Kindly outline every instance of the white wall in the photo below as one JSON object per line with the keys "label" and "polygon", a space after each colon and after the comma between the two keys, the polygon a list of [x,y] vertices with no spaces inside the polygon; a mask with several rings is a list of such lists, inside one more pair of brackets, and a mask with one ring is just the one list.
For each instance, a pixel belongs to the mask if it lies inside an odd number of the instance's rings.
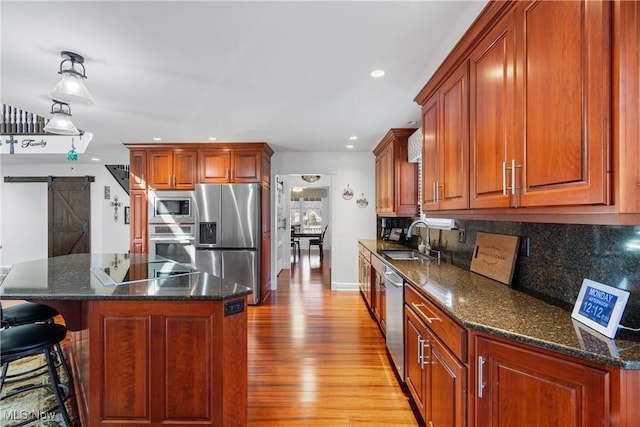
{"label": "white wall", "polygon": [[[91,183],[91,252],[109,253],[114,252],[129,252],[129,225],[124,225],[124,206],[129,206],[129,197],[102,164],[79,164],[66,163],[45,165],[13,165],[2,164],[0,168],[0,243],[3,247],[0,251],[0,269],[5,270],[15,263],[48,257],[47,227],[47,183],[4,183],[4,177],[45,176],[95,176],[95,182]],[[108,205],[117,196],[122,205],[118,211],[119,215],[118,222],[113,221],[114,208]],[[104,185],[110,186],[111,200],[104,200]]]}
{"label": "white wall", "polygon": [[[376,220],[375,207],[375,158],[372,152],[355,152],[351,153],[335,152],[276,152],[272,158],[272,175],[303,174],[321,174],[331,175],[331,188],[330,197],[331,221],[328,233],[331,233],[331,269],[332,289],[358,289],[358,239],[375,239]],[[350,200],[342,199],[342,191],[348,185],[355,192],[354,197]],[[366,208],[357,207],[356,201],[363,194],[369,202]],[[276,278],[272,276],[272,285],[277,284]],[[276,266],[272,263],[272,271],[277,272]]]}

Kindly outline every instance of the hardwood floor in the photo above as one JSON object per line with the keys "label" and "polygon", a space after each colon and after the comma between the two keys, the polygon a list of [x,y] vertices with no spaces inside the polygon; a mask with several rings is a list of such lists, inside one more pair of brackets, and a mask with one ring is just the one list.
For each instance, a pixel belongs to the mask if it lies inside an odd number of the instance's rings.
{"label": "hardwood floor", "polygon": [[407,397],[402,392],[386,354],[384,339],[366,308],[359,292],[330,291],[330,257],[327,251],[322,262],[317,255],[303,250],[301,256],[292,266],[292,270],[283,270],[278,277],[278,289],[272,292],[270,300],[262,305],[249,307],[248,322],[249,370],[249,426],[296,426],[333,427],[418,426]]}

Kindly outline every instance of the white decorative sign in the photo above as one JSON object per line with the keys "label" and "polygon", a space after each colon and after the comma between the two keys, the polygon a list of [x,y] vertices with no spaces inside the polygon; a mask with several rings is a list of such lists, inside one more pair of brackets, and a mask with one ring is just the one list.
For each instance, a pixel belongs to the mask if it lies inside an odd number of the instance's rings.
{"label": "white decorative sign", "polygon": [[0,135],[0,154],[5,155],[32,154],[67,154],[72,147],[72,142],[77,153],[84,153],[87,147],[92,140],[93,134],[89,132],[85,132],[82,136],[78,135],[74,136],[60,135]]}

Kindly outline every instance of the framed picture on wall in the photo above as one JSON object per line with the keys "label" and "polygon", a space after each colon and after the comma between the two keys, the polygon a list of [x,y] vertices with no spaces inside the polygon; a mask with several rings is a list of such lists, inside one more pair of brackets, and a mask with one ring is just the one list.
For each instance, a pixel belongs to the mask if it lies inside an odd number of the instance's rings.
{"label": "framed picture on wall", "polygon": [[124,224],[130,224],[130,208],[129,206],[125,206],[124,209]]}

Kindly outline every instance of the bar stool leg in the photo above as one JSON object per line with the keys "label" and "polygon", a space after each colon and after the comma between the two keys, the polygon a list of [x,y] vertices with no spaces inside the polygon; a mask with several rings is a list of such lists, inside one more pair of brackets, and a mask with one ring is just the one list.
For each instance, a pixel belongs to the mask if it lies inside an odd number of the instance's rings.
{"label": "bar stool leg", "polygon": [[[72,426],[65,404],[66,398],[70,398],[70,389],[67,388],[66,396],[63,396],[61,392],[61,388],[68,387],[61,383],[56,367],[56,365],[49,349],[45,350],[45,355],[50,377],[52,382],[51,384],[59,410],[67,426],[72,427]],[[71,377],[69,377],[69,381],[71,381]]]}

